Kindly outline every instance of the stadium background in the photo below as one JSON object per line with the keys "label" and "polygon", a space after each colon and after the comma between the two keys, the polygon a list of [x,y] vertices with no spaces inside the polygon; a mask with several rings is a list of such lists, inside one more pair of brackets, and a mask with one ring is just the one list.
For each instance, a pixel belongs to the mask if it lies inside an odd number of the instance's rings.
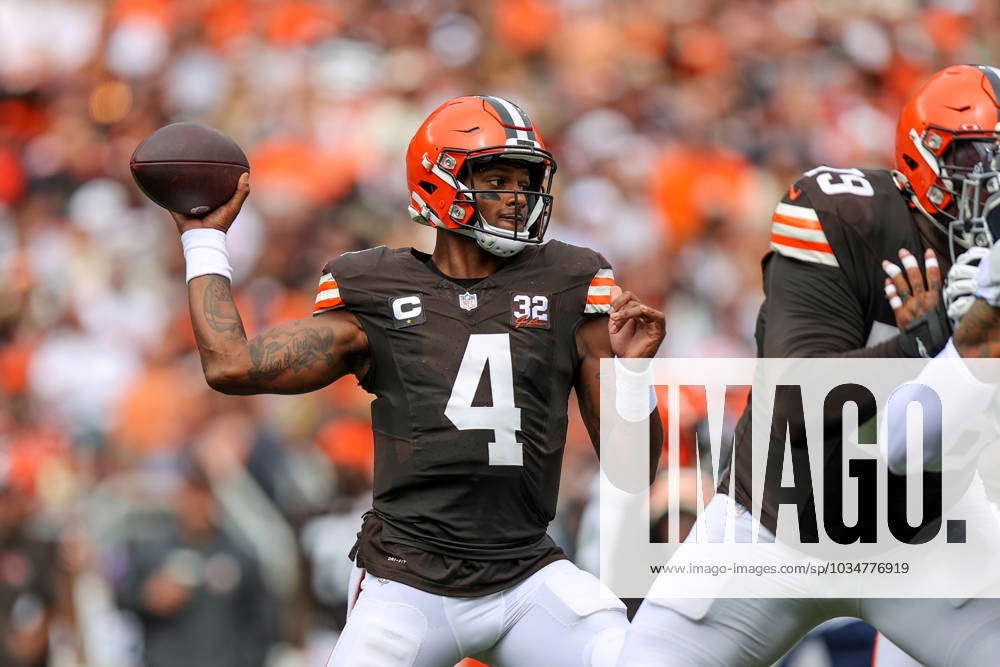
{"label": "stadium background", "polygon": [[[1000,62],[1000,6],[989,0],[754,1],[448,0],[322,2],[315,0],[0,0],[0,502],[4,519],[57,546],[53,562],[42,563],[56,584],[49,631],[51,665],[125,665],[137,657],[138,624],[114,604],[130,542],[178,509],[172,493],[192,461],[207,474],[230,528],[254,546],[265,583],[259,595],[276,612],[270,664],[321,665],[343,617],[346,554],[368,499],[372,460],[366,395],[351,378],[303,397],[222,397],[204,385],[187,317],[181,253],[172,221],[140,195],[128,175],[128,156],[142,137],[170,121],[198,119],[236,138],[251,159],[253,192],[231,235],[237,297],[250,335],[276,322],[307,315],[321,265],[341,252],[381,244],[432,247],[433,233],[407,221],[403,155],[408,139],[428,111],[454,95],[486,93],[510,97],[529,112],[559,162],[551,237],[600,249],[613,263],[619,283],[668,313],[665,356],[752,356],[753,319],[760,301],[759,262],[768,245],[769,210],[798,172],[816,165],[890,166],[896,110],[924,76],[949,63]],[[558,518],[551,533],[582,566],[593,566],[594,540],[587,516],[596,465],[584,428],[574,413],[568,439]],[[28,624],[39,617],[4,610],[4,620]]]}

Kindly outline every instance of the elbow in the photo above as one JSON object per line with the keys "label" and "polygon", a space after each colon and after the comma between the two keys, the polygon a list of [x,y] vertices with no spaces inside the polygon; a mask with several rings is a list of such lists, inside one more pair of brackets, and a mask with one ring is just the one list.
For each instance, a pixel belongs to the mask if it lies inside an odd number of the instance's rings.
{"label": "elbow", "polygon": [[245,373],[236,367],[215,365],[216,366],[204,366],[204,373],[207,384],[214,390],[224,394],[232,395],[236,394],[245,393],[239,390],[244,386]]}

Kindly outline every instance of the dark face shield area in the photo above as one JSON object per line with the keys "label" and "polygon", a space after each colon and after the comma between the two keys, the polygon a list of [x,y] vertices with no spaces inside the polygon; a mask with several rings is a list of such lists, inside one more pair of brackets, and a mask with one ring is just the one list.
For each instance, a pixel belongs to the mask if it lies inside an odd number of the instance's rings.
{"label": "dark face shield area", "polygon": [[988,159],[992,148],[995,144],[993,139],[981,138],[968,139],[956,138],[942,157],[940,163],[941,172],[938,186],[944,191],[957,199],[961,194],[964,179],[970,175],[976,167]]}
{"label": "dark face shield area", "polygon": [[970,173],[976,166],[981,164],[991,156],[992,148],[996,145],[992,139],[956,139],[942,158],[942,168],[947,171],[949,175]]}
{"label": "dark face shield area", "polygon": [[956,241],[961,240],[962,245],[988,247],[1000,238],[1000,147],[995,143],[977,142],[976,152],[982,151],[981,159],[970,169],[964,178],[961,193],[958,199],[958,218],[949,225],[952,232],[949,236],[950,248],[953,261],[956,257]]}
{"label": "dark face shield area", "polygon": [[928,192],[928,199],[935,209],[931,212],[940,215],[942,219],[953,221],[959,217],[958,203],[961,196],[966,179],[988,156],[997,139],[997,136],[984,136],[981,131],[955,131],[945,128],[932,126],[923,137],[924,144],[931,150],[940,145],[942,135],[950,135],[954,137],[938,161],[938,177],[934,185]]}

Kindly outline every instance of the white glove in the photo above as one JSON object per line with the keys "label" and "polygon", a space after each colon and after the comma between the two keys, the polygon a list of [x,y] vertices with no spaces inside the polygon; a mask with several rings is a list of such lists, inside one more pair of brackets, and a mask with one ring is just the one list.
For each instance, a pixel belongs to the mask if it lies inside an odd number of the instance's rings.
{"label": "white glove", "polygon": [[1000,272],[1000,240],[992,246],[989,254],[980,261],[976,277],[976,287],[975,296],[984,300],[991,306],[1000,308],[1000,275],[996,275]]}
{"label": "white glove", "polygon": [[978,265],[982,258],[989,254],[990,248],[972,247],[957,258],[948,273],[945,287],[942,293],[948,316],[952,323],[953,327],[957,327],[958,323],[972,305],[975,299],[976,282],[975,278],[978,271]]}

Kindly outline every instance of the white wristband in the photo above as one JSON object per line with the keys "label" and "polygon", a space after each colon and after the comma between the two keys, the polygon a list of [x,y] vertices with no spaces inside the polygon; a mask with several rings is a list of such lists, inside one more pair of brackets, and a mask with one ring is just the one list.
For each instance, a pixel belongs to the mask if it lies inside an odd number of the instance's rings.
{"label": "white wristband", "polygon": [[232,268],[229,262],[228,250],[226,244],[226,234],[220,230],[203,228],[187,230],[181,235],[181,239],[186,263],[186,279],[189,283],[194,278],[204,275],[213,274],[220,275],[232,281]]}
{"label": "white wristband", "polygon": [[638,422],[646,419],[655,408],[657,403],[657,399],[653,385],[652,361],[647,359],[642,371],[632,370],[616,358],[615,362],[616,408],[619,416],[630,422]]}

